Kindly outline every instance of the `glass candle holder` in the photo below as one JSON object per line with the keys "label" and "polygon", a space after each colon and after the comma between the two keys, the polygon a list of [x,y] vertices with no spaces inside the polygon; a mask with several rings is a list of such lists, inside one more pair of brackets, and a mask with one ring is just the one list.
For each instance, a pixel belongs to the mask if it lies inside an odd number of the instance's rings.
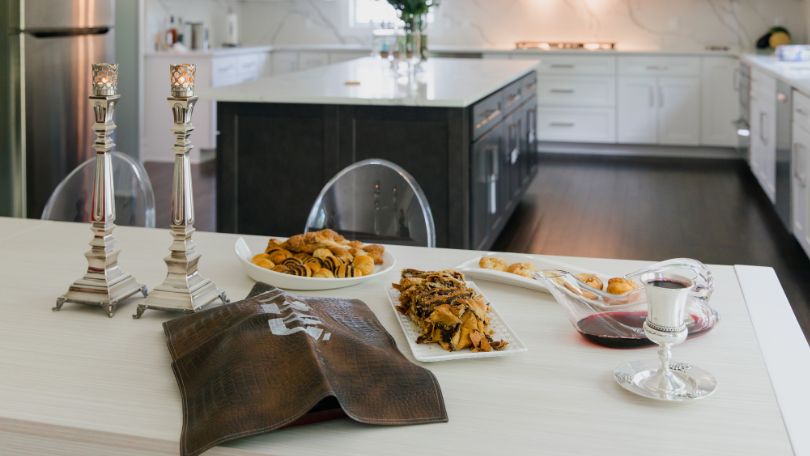
{"label": "glass candle holder", "polygon": [[184,63],[182,64],[174,64],[170,65],[170,77],[171,95],[175,97],[190,97],[195,95],[195,88],[196,66],[195,64]]}

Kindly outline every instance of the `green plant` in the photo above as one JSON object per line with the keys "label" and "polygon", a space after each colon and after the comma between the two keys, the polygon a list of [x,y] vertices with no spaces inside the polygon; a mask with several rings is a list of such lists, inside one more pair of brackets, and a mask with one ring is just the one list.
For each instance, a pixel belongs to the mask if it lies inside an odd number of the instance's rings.
{"label": "green plant", "polygon": [[404,23],[407,30],[420,29],[424,25],[423,17],[427,15],[430,9],[438,6],[440,0],[387,0],[390,5],[398,12],[400,18]]}

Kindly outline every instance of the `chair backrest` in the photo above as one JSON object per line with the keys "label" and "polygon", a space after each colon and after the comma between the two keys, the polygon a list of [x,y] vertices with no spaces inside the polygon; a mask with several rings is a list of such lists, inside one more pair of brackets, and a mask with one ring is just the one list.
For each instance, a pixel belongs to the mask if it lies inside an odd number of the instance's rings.
{"label": "chair backrest", "polygon": [[311,210],[305,226],[305,232],[326,228],[330,228],[350,238],[363,241],[435,247],[436,243],[435,228],[429,204],[421,188],[412,176],[398,165],[382,159],[368,159],[353,164],[342,170],[329,181],[321,191]]}
{"label": "chair backrest", "polygon": [[[120,152],[111,152],[111,158],[116,208],[116,225],[155,227],[155,200],[151,182],[143,166],[129,156]],[[51,195],[45,206],[41,218],[47,220],[85,222],[90,221],[92,210],[92,190],[94,185],[96,157],[94,157],[81,164],[62,180]]]}

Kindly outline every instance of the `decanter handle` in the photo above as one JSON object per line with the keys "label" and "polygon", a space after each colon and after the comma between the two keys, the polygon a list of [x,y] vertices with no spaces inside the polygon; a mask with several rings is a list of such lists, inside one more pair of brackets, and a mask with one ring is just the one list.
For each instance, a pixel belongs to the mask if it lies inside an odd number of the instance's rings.
{"label": "decanter handle", "polygon": [[627,278],[636,279],[640,278],[643,274],[666,271],[673,272],[679,272],[693,280],[693,287],[691,291],[692,296],[702,301],[707,304],[710,297],[713,292],[713,280],[712,273],[706,265],[697,260],[686,258],[676,258],[659,262],[626,275]]}

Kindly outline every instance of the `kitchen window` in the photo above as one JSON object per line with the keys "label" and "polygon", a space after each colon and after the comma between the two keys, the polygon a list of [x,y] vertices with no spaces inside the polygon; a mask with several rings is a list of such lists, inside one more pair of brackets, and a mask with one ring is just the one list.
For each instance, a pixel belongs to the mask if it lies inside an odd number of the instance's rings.
{"label": "kitchen window", "polygon": [[399,20],[396,10],[385,0],[350,0],[350,24],[354,27],[369,27],[390,22],[398,22]]}

